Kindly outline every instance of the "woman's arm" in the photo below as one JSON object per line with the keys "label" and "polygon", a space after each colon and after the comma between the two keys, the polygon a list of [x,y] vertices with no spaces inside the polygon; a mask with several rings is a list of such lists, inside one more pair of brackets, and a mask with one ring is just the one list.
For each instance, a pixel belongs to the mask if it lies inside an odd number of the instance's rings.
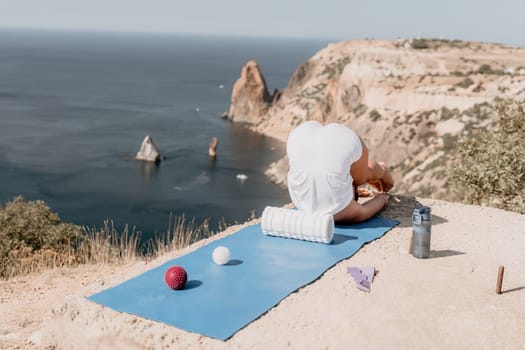
{"label": "woman's arm", "polygon": [[372,199],[362,204],[359,203],[354,200],[352,200],[348,206],[340,212],[334,215],[334,221],[337,223],[342,222],[346,223],[350,223],[361,222],[367,220],[372,217],[385,207],[389,199],[389,195],[385,193],[377,193]]}

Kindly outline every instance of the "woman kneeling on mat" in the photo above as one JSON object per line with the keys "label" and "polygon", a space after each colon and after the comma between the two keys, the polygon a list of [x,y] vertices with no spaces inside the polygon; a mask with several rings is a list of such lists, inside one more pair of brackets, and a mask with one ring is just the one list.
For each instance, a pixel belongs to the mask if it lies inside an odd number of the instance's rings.
{"label": "woman kneeling on mat", "polygon": [[[333,123],[324,126],[316,121],[308,121],[295,128],[289,135],[287,143],[287,153],[289,158],[290,168],[287,179],[289,191],[294,205],[299,209],[309,213],[324,214],[332,214],[335,222],[359,222],[367,220],[376,214],[388,203],[389,197],[387,193],[394,185],[393,179],[384,163],[368,160],[368,149],[364,143],[354,131],[344,125]],[[354,198],[354,193],[358,186],[366,183],[374,187],[380,192],[375,194],[373,198],[363,204],[359,204]]]}

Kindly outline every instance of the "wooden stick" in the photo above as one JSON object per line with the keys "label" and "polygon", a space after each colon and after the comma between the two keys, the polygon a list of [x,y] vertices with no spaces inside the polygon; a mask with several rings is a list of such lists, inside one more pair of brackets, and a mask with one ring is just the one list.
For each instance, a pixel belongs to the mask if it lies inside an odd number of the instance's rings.
{"label": "wooden stick", "polygon": [[410,236],[409,247],[408,252],[409,254],[413,254],[413,237],[412,235]]}
{"label": "wooden stick", "polygon": [[501,294],[502,284],[504,272],[504,266],[499,266],[498,273],[496,289],[496,293],[499,294]]}

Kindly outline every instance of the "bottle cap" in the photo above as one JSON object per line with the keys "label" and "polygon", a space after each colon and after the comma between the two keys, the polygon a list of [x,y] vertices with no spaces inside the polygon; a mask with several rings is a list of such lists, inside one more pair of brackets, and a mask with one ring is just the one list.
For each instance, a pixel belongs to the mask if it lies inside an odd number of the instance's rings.
{"label": "bottle cap", "polygon": [[423,207],[415,208],[413,211],[412,219],[412,223],[416,225],[421,225],[423,220],[424,221],[430,221],[431,217],[431,208],[427,206],[421,206]]}

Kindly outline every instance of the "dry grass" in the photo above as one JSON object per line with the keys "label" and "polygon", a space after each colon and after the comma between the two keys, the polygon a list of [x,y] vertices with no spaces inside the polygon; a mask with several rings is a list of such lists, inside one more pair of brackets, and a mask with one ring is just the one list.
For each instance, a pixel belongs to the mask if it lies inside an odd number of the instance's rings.
{"label": "dry grass", "polygon": [[[209,221],[205,220],[202,224],[196,226],[194,218],[188,224],[184,215],[176,217],[170,216],[170,218],[167,232],[154,238],[150,243],[150,247],[148,247],[149,255],[155,257],[160,256],[164,254],[190,245],[195,242],[210,237],[216,233],[209,229]],[[219,226],[219,232],[222,231],[224,224],[220,223]]]}
{"label": "dry grass", "polygon": [[[0,208],[0,278],[7,279],[18,275],[34,273],[47,269],[84,264],[96,264],[105,263],[112,264],[125,263],[142,259],[152,259],[171,251],[187,246],[197,241],[211,236],[217,233],[210,230],[208,220],[197,226],[194,220],[187,222],[184,216],[175,217],[171,215],[167,231],[141,244],[141,233],[126,226],[119,232],[111,221],[105,221],[101,228],[89,228],[62,222],[43,201],[26,201],[20,195]],[[219,223],[219,231],[225,227],[225,223]]]}
{"label": "dry grass", "polygon": [[81,263],[90,263],[94,264],[103,263],[130,262],[141,257],[138,250],[141,234],[133,229],[130,231],[127,224],[120,233],[114,226],[113,222],[106,220],[102,228],[98,229],[94,228],[83,228],[85,234],[83,239],[77,250],[77,254],[81,260]]}

